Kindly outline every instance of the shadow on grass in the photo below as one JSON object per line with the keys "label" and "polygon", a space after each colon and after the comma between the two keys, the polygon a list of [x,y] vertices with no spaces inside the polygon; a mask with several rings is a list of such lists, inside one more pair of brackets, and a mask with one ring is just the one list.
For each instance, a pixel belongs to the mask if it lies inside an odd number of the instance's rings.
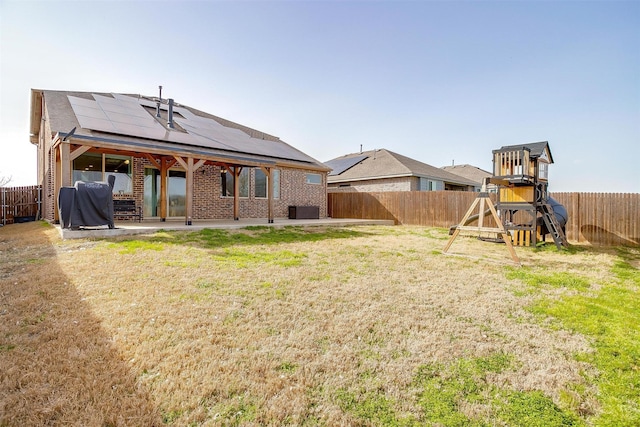
{"label": "shadow on grass", "polygon": [[160,425],[162,420],[149,395],[136,381],[136,377],[114,346],[111,338],[103,329],[91,309],[65,275],[56,260],[56,251],[50,239],[56,232],[38,223],[9,225],[0,229],[0,425],[97,425],[104,426],[127,425]]}

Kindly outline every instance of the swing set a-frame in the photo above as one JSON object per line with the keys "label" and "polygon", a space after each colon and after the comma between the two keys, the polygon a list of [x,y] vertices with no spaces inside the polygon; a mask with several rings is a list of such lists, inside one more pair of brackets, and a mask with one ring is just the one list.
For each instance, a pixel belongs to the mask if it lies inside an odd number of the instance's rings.
{"label": "swing set a-frame", "polygon": [[[458,226],[456,226],[454,232],[443,250],[444,253],[447,253],[455,239],[457,238],[461,231],[477,232],[479,237],[483,233],[495,233],[501,236],[505,243],[514,262],[520,265],[520,261],[513,247],[511,239],[498,215],[493,203],[489,197],[486,186],[490,183],[500,185],[509,185],[508,181],[501,180],[493,178],[486,178],[483,183],[481,191],[476,198],[468,210]],[[484,227],[485,210],[488,205],[489,210],[498,227]],[[479,204],[478,221],[478,226],[473,226],[466,225],[469,221],[469,219],[474,213]]]}

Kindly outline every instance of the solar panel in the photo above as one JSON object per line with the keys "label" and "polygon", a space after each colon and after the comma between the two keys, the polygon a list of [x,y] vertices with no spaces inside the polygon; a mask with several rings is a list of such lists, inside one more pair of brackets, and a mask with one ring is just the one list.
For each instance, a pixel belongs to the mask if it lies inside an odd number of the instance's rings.
{"label": "solar panel", "polygon": [[141,105],[136,102],[129,102],[122,99],[116,99],[94,94],[94,101],[68,96],[69,101],[81,127],[105,132],[154,139],[163,139],[167,132],[161,124],[148,114]]}
{"label": "solar panel", "polygon": [[361,155],[353,157],[345,158],[339,158],[331,160],[325,163],[325,165],[333,169],[329,174],[329,176],[339,175],[369,157],[366,155]]}
{"label": "solar panel", "polygon": [[224,150],[234,152],[253,154],[309,162],[313,159],[282,141],[274,141],[255,138],[239,129],[225,126],[213,119],[199,116],[184,107],[174,107],[174,120],[185,132],[166,129],[145,107],[155,107],[156,103],[142,98],[116,94],[112,97],[93,94],[94,101],[68,95],[69,101],[81,127],[86,129],[123,135]]}

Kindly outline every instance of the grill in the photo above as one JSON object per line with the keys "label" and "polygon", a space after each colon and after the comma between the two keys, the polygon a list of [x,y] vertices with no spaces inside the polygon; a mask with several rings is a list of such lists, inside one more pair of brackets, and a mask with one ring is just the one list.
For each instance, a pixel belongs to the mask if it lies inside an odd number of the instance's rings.
{"label": "grill", "polygon": [[59,192],[58,203],[61,227],[65,229],[72,229],[76,230],[81,228],[88,227],[108,226],[110,228],[114,228],[114,221],[112,192],[115,181],[115,176],[110,175],[107,182],[87,182],[77,181],[73,187],[62,187]]}

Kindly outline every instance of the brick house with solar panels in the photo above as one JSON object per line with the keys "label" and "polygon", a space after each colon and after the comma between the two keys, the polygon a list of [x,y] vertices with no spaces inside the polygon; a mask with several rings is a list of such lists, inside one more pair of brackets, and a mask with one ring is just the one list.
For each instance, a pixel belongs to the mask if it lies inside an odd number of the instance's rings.
{"label": "brick house with solar panels", "polygon": [[73,186],[76,181],[106,181],[111,174],[116,177],[112,198],[132,200],[142,209],[144,219],[163,220],[184,218],[186,224],[199,219],[265,218],[269,222],[288,215],[290,206],[315,206],[321,219],[327,216],[327,174],[331,169],[276,137],[166,99],[154,97],[108,93],[74,92],[31,89],[30,142],[38,146],[38,184],[43,187],[42,218],[56,223],[59,219],[57,199],[60,188]]}
{"label": "brick house with solar panels", "polygon": [[347,154],[324,163],[333,170],[328,175],[328,192],[348,191],[367,192],[402,191],[434,191],[445,190],[468,191],[479,191],[481,185],[474,181],[391,151],[384,149],[378,149],[356,153]]}

